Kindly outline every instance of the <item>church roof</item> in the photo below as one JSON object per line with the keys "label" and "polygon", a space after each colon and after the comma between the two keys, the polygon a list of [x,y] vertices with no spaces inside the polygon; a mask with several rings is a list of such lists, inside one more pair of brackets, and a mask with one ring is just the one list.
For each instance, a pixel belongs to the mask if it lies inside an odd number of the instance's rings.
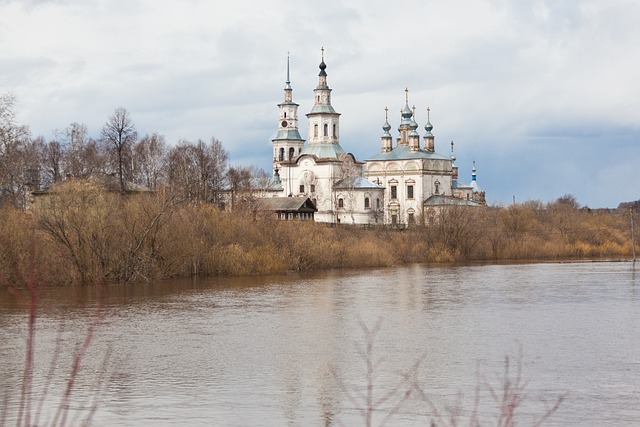
{"label": "church roof", "polygon": [[251,188],[256,190],[271,191],[281,191],[283,188],[281,182],[272,177],[261,178],[255,177],[251,179]]}
{"label": "church roof", "polygon": [[334,186],[335,189],[382,189],[383,187],[371,182],[360,176],[356,176],[343,179],[337,182]]}
{"label": "church roof", "polygon": [[476,180],[473,180],[471,184],[472,189],[473,187],[473,191],[474,193],[478,192],[482,192],[483,191],[479,185],[478,185]]}
{"label": "church roof", "polygon": [[298,130],[299,129],[281,129],[272,137],[272,141],[277,140],[298,140],[302,141],[303,140]]}
{"label": "church roof", "polygon": [[411,150],[408,145],[398,145],[390,151],[378,153],[365,160],[368,161],[403,160],[416,159],[426,159],[447,160],[451,159],[434,152],[422,149],[415,150]]}
{"label": "church roof", "polygon": [[308,143],[302,150],[300,156],[305,155],[313,155],[319,158],[338,158],[341,154],[345,154],[344,150],[339,144],[329,143]]}
{"label": "church roof", "polygon": [[469,189],[473,188],[471,185],[467,184],[460,183],[457,179],[453,179],[455,180],[452,180],[452,188],[455,189]]}
{"label": "church roof", "polygon": [[302,212],[313,212],[317,211],[317,208],[309,197],[271,197],[267,198],[259,198],[257,201],[261,209],[265,210],[281,212],[281,211]]}
{"label": "church roof", "polygon": [[441,195],[433,195],[423,202],[423,206],[449,206],[453,205],[464,206],[481,206],[480,204],[472,200],[468,200],[455,197],[451,196]]}
{"label": "church roof", "polygon": [[338,114],[335,110],[331,104],[315,104],[312,109],[310,113],[306,115],[317,113],[327,113]]}

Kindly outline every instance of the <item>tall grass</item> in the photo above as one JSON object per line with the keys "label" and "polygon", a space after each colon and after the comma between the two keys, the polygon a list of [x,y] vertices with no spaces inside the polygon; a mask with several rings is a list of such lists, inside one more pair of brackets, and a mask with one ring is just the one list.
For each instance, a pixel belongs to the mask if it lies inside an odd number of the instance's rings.
{"label": "tall grass", "polygon": [[1,211],[0,222],[0,273],[12,281],[16,273],[16,261],[25,258],[29,245],[27,236],[34,235],[39,250],[47,254],[47,263],[35,265],[44,282],[50,284],[153,281],[158,279],[196,275],[251,275],[336,268],[381,267],[406,263],[431,262],[590,259],[630,259],[632,251],[627,212],[598,212],[553,204],[530,203],[505,207],[474,208],[454,207],[443,209],[431,225],[413,225],[410,229],[374,228],[365,229],[354,226],[331,227],[313,222],[282,222],[250,209],[224,212],[212,205],[180,203],[169,193],[160,190],[156,193],[131,196],[102,192],[83,182],[69,182],[37,203],[30,214],[7,208]]}

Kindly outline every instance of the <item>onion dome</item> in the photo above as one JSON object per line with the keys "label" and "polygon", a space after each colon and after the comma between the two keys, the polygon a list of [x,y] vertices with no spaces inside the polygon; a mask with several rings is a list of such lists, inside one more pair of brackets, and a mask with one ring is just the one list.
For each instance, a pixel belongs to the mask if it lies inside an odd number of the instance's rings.
{"label": "onion dome", "polygon": [[413,130],[411,131],[416,131],[418,127],[418,125],[416,121],[415,120],[415,104],[412,109],[412,113],[410,127]]}
{"label": "onion dome", "polygon": [[385,122],[382,128],[384,132],[383,137],[389,137],[391,136],[390,132],[391,128],[391,126],[388,121],[388,109],[389,108],[385,107]]}
{"label": "onion dome", "polygon": [[427,136],[431,136],[431,132],[433,128],[433,126],[430,121],[430,108],[427,108],[428,118],[427,117],[427,122],[424,128],[425,128]]}
{"label": "onion dome", "polygon": [[322,53],[322,57],[321,62],[319,65],[319,69],[321,70],[319,74],[319,76],[325,76],[327,75],[325,70],[327,66],[326,65],[324,61],[324,48],[321,49]]}
{"label": "onion dome", "polygon": [[405,105],[403,109],[401,110],[401,114],[403,121],[410,119],[413,115],[413,113],[408,104],[408,88],[405,88]]}
{"label": "onion dome", "polygon": [[451,155],[452,165],[455,166],[456,157],[454,153],[454,142],[452,139],[451,144]]}

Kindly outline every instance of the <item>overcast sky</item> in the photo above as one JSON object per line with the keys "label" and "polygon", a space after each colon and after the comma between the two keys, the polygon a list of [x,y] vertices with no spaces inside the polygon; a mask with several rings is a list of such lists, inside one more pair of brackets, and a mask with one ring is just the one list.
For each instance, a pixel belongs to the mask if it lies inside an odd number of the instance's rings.
{"label": "overcast sky", "polygon": [[323,47],[334,108],[341,113],[341,145],[361,161],[378,152],[386,106],[393,132],[397,132],[407,86],[421,135],[430,106],[437,153],[449,155],[453,139],[462,181],[470,181],[472,161],[477,161],[478,181],[492,204],[531,200],[549,201],[571,192],[580,204],[592,207],[616,207],[620,201],[640,200],[640,2],[636,0],[406,0],[399,2],[376,0],[269,1],[155,0],[0,0],[0,93],[13,92],[17,97],[18,122],[29,125],[33,135],[49,139],[73,122],[85,123],[96,138],[109,115],[119,106],[128,109],[140,135],[158,131],[171,145],[182,139],[219,138],[230,153],[232,163],[271,168],[271,138],[277,127],[278,105],[283,99],[287,52],[291,54],[291,81],[299,108],[301,134],[306,139],[306,113],[310,111]]}

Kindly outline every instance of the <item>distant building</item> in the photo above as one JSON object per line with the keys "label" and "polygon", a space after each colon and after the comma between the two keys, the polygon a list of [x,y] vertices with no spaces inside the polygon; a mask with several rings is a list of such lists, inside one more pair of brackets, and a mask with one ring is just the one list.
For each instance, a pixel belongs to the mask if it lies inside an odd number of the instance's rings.
{"label": "distant building", "polygon": [[75,178],[68,176],[64,181],[53,184],[46,189],[32,192],[32,204],[31,208],[41,209],[47,205],[51,200],[51,196],[55,195],[66,188],[71,184],[77,183],[88,189],[92,189],[109,193],[117,193],[127,195],[127,196],[145,194],[152,194],[154,191],[148,187],[128,181],[124,181],[125,192],[123,194],[120,179],[114,174],[95,173],[85,178]]}
{"label": "distant building", "polygon": [[456,159],[453,151],[454,143],[451,141],[451,153],[449,157],[436,153],[435,148],[435,138],[432,133],[433,127],[430,121],[430,109],[427,109],[427,121],[422,145],[415,117],[415,106],[411,109],[408,102],[408,90],[405,90],[405,104],[401,112],[401,121],[398,129],[399,135],[393,145],[393,137],[390,132],[391,128],[387,115],[383,128],[380,152],[365,160],[364,177],[385,188],[385,209],[384,222],[390,224],[413,224],[434,214],[434,207],[455,204],[473,206],[485,205],[485,194],[477,184],[475,162],[472,171],[472,184],[466,185],[458,180],[458,168],[455,164]]}
{"label": "distant building", "polygon": [[305,145],[298,128],[298,104],[294,102],[289,70],[289,59],[287,63],[287,78],[284,90],[284,101],[279,104],[278,129],[273,139],[273,190],[267,194],[273,197],[310,198],[317,210],[315,221],[334,223],[411,225],[433,214],[435,207],[453,204],[450,198],[455,198],[456,204],[479,206],[486,204],[484,193],[477,184],[474,164],[471,184],[459,183],[452,142],[450,157],[435,153],[435,138],[431,132],[433,128],[428,117],[422,146],[415,119],[415,109],[409,109],[407,89],[399,129],[399,135],[394,145],[387,115],[381,140],[381,151],[362,162],[344,150],[340,143],[340,113],[336,112],[331,103],[331,91],[327,83],[326,64],[322,55],[318,85],[314,90],[314,106],[308,114],[308,138]]}
{"label": "distant building", "polygon": [[287,221],[304,221],[309,220],[313,221],[315,213],[317,210],[310,198],[306,197],[272,197],[266,198],[257,199],[259,209],[264,212],[270,212],[274,214],[276,219]]}
{"label": "distant building", "polygon": [[340,114],[335,111],[331,103],[331,90],[327,83],[326,65],[323,58],[319,66],[320,70],[318,85],[314,91],[314,106],[308,114],[308,140],[306,145],[299,132],[297,111],[299,105],[293,102],[292,91],[289,76],[289,62],[287,66],[287,79],[284,91],[284,101],[279,104],[278,131],[272,140],[273,146],[273,160],[274,176],[282,185],[282,195],[286,197],[310,197],[318,210],[315,216],[316,221],[332,223],[368,224],[381,221],[381,216],[375,212],[374,206],[382,208],[384,188],[366,180],[362,175],[363,163],[357,160],[354,155],[345,151],[340,144],[339,135],[340,128],[339,124]]}

